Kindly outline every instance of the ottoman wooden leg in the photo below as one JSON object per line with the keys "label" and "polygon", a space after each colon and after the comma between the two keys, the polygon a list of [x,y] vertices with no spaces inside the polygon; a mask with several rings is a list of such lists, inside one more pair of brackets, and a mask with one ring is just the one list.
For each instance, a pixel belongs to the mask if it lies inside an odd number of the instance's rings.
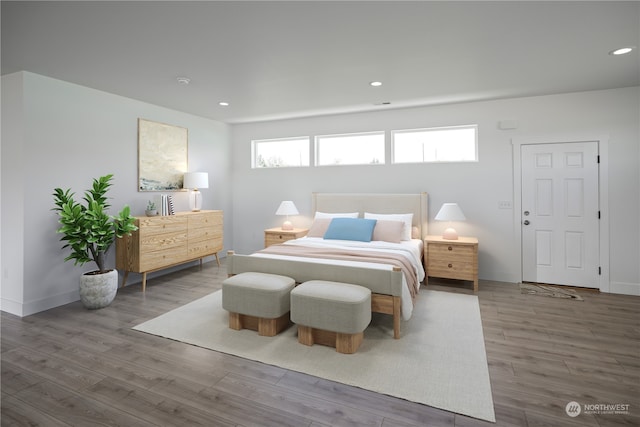
{"label": "ottoman wooden leg", "polygon": [[236,330],[247,329],[251,330],[258,331],[259,322],[259,318],[256,317],[233,312],[229,312],[229,328]]}
{"label": "ottoman wooden leg", "polygon": [[356,352],[363,341],[364,333],[349,334],[339,333],[309,327],[301,325],[298,325],[298,343],[310,346],[317,344],[323,345],[335,348],[337,352],[345,354],[352,354]]}
{"label": "ottoman wooden leg", "polygon": [[336,351],[340,353],[347,354],[351,354],[355,353],[358,349],[363,340],[363,332],[360,333],[352,334],[336,333],[336,339],[335,343]]}
{"label": "ottoman wooden leg", "polygon": [[266,336],[271,337],[276,335],[283,330],[289,325],[290,319],[290,313],[288,312],[277,318],[270,319],[266,318],[259,318],[258,323],[258,332],[260,336]]}
{"label": "ottoman wooden leg", "polygon": [[298,325],[298,340],[300,344],[303,344],[308,346],[312,346],[314,344],[313,333],[313,328],[308,327],[306,326]]}
{"label": "ottoman wooden leg", "polygon": [[289,326],[290,320],[289,311],[280,317],[271,319],[265,318],[260,318],[253,316],[240,314],[240,313],[229,312],[229,328],[235,330],[249,329],[250,330],[258,331],[259,335],[273,337]]}
{"label": "ottoman wooden leg", "polygon": [[235,330],[240,330],[244,327],[242,327],[241,315],[238,313],[229,312],[229,328]]}

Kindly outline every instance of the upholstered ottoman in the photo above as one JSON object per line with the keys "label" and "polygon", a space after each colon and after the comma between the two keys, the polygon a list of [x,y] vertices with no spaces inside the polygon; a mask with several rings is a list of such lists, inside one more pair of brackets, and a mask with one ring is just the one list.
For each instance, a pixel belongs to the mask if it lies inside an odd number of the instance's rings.
{"label": "upholstered ottoman", "polygon": [[312,280],[301,284],[291,291],[291,320],[298,325],[298,342],[307,345],[320,344],[335,347],[337,352],[349,354],[356,352],[363,340],[363,333],[371,320],[371,290],[358,285],[320,280]]}
{"label": "upholstered ottoman", "polygon": [[261,336],[275,336],[289,325],[290,299],[290,293],[295,284],[294,279],[285,276],[254,272],[245,272],[225,279],[222,284],[222,307],[229,312],[229,328],[236,330],[245,329],[256,330]]}

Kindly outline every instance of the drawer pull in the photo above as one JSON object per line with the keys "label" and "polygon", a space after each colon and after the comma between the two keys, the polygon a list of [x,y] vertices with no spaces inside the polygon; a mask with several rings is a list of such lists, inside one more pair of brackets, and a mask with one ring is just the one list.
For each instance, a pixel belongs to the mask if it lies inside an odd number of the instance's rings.
{"label": "drawer pull", "polygon": [[452,268],[452,264],[450,262],[448,265],[448,268]]}
{"label": "drawer pull", "polygon": [[451,251],[453,250],[453,247],[452,246],[448,246],[448,250]]}

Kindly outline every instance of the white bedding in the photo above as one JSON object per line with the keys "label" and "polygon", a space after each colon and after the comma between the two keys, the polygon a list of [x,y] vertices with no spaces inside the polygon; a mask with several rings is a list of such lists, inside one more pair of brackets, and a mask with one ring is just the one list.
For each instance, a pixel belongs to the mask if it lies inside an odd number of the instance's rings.
{"label": "white bedding", "polygon": [[[365,251],[395,253],[403,256],[409,260],[415,271],[419,282],[424,281],[425,273],[421,260],[421,256],[423,248],[423,242],[419,239],[413,239],[409,241],[403,241],[399,243],[392,243],[380,241],[365,242],[341,240],[326,240],[322,238],[306,237],[296,239],[282,243],[286,245],[297,245],[324,248],[354,248]],[[402,319],[409,320],[412,314],[413,306],[410,292],[405,278],[403,274],[403,281],[401,303]],[[350,265],[378,269],[389,270],[393,268],[391,265],[356,261],[332,260],[331,264]],[[255,253],[252,256],[275,258],[293,260],[300,259],[294,256]],[[311,258],[305,258],[305,261],[323,263],[327,263],[327,259]]]}

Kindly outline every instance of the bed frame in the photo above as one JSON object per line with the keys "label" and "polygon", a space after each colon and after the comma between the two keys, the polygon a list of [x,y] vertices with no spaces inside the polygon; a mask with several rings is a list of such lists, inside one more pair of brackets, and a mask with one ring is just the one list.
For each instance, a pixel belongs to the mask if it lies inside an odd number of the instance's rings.
{"label": "bed frame", "polygon": [[[300,283],[310,280],[325,280],[356,284],[372,289],[372,312],[388,314],[393,315],[394,338],[400,338],[402,275],[400,269],[395,267],[391,270],[372,269],[363,267],[330,264],[330,261],[324,262],[297,261],[281,259],[274,259],[236,254],[229,250],[227,258],[228,275],[232,275],[250,271],[286,275]],[[413,227],[417,227],[418,235],[424,240],[427,234],[428,214],[427,193],[410,194],[322,193],[312,193],[312,204],[313,214],[317,211],[333,213],[340,212],[359,212],[361,216],[366,212],[383,214],[402,213],[413,213]]]}

